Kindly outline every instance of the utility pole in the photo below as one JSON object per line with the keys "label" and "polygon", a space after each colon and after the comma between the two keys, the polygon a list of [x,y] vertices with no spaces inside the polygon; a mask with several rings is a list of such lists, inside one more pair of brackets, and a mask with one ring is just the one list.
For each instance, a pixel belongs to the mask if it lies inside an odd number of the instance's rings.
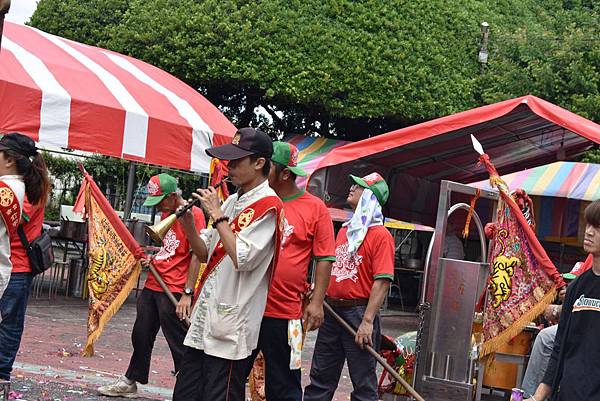
{"label": "utility pole", "polygon": [[478,55],[478,60],[480,64],[480,73],[483,74],[485,69],[485,64],[487,66],[489,53],[488,52],[489,27],[488,22],[481,22],[481,44],[480,49]]}
{"label": "utility pole", "polygon": [[133,203],[134,192],[135,186],[136,170],[136,166],[135,162],[131,161],[129,167],[127,188],[125,205],[123,219],[125,221],[130,219]]}

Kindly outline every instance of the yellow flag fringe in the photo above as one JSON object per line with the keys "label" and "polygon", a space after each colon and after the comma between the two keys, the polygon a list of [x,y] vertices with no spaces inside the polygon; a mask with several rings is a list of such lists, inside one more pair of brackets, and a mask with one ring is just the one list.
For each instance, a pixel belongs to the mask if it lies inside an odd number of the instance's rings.
{"label": "yellow flag fringe", "polygon": [[498,335],[483,343],[480,352],[480,357],[483,357],[491,353],[495,352],[501,347],[508,343],[511,339],[518,335],[528,324],[544,312],[545,308],[553,302],[556,296],[556,288],[552,287],[537,304],[524,314],[517,320],[511,324],[511,326]]}
{"label": "yellow flag fringe", "polygon": [[122,290],[107,309],[101,316],[99,319],[98,326],[94,331],[88,334],[88,338],[83,352],[83,356],[88,357],[92,357],[94,354],[94,344],[101,334],[106,324],[114,315],[118,311],[129,295],[132,289],[135,288],[138,279],[141,272],[141,266],[140,262],[137,262],[133,273],[124,286]]}

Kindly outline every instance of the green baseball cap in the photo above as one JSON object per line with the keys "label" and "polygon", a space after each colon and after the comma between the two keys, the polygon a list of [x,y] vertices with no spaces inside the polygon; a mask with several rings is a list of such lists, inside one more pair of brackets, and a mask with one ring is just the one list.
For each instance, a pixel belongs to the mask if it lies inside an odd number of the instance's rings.
{"label": "green baseball cap", "polygon": [[150,178],[147,187],[148,191],[148,195],[143,205],[144,206],[155,206],[161,202],[165,197],[171,193],[176,192],[177,188],[177,180],[173,177],[165,173],[161,173]]}
{"label": "green baseball cap", "polygon": [[389,189],[387,184],[383,178],[379,173],[375,172],[361,178],[353,175],[349,175],[349,178],[355,183],[364,188],[370,189],[374,194],[382,207],[386,203],[389,197]]}
{"label": "green baseball cap", "polygon": [[297,166],[298,162],[298,149],[295,145],[285,142],[277,141],[273,143],[273,154],[271,158],[272,161],[285,166],[287,168],[293,173],[298,176],[306,176],[307,174],[303,169]]}

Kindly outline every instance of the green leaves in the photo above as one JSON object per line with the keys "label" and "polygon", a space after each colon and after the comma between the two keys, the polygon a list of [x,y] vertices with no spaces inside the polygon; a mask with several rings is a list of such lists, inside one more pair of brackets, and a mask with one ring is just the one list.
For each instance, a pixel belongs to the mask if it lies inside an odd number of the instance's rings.
{"label": "green leaves", "polygon": [[[314,132],[353,140],[501,100],[531,93],[598,120],[598,72],[600,56],[596,0],[498,0],[490,3],[482,0],[447,1],[357,0],[257,0],[41,0],[31,22],[36,27],[88,43],[107,47],[139,58],[170,72],[201,92],[217,105],[238,125],[261,125],[273,134]],[[481,75],[477,57],[481,36],[479,24],[484,20],[490,23],[489,64]],[[264,110],[261,116],[253,112],[259,105]]]}

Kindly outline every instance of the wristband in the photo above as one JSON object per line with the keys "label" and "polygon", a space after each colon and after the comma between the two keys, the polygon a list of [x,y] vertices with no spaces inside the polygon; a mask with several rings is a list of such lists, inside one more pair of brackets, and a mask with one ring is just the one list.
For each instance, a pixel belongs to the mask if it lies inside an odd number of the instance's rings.
{"label": "wristband", "polygon": [[214,221],[212,225],[214,226],[212,227],[216,227],[219,223],[224,222],[228,222],[229,220],[229,218],[225,216],[223,216],[215,220]]}
{"label": "wristband", "polygon": [[531,395],[530,399],[534,401],[537,401],[533,395]]}

